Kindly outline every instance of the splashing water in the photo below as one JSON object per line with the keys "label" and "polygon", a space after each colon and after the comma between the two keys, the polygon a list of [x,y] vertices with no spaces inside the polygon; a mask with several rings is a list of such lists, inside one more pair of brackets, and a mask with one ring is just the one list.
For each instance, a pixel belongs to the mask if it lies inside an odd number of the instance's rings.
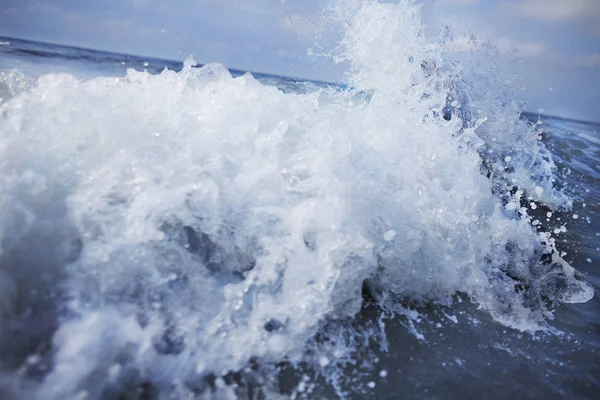
{"label": "splashing water", "polygon": [[211,375],[222,397],[237,395],[222,378],[257,362],[264,364],[311,362],[325,369],[333,358],[343,358],[351,342],[308,356],[307,343],[324,329],[324,323],[352,318],[360,311],[365,291],[387,312],[409,315],[410,304],[450,304],[455,293],[463,293],[501,324],[525,331],[548,329],[552,302],[586,302],[594,292],[558,254],[551,236],[532,227],[525,204],[534,201],[556,208],[569,208],[569,198],[553,185],[555,167],[536,130],[518,118],[518,112],[489,97],[477,97],[444,52],[444,45],[424,37],[417,5],[405,0],[396,5],[356,1],[337,4],[332,10],[343,27],[343,39],[334,51],[337,60],[349,62],[348,82],[353,90],[314,89],[289,94],[255,80],[250,74],[235,78],[219,64],[195,68],[189,59],[180,73],[166,70],[157,75],[130,70],[124,78],[98,78],[81,81],[65,74],[50,74],[26,85],[24,77],[1,77],[7,93],[0,107],[0,340],[5,371],[18,371],[20,390],[43,399],[108,398],[122,392],[152,390],[165,398],[176,393],[202,393]]}

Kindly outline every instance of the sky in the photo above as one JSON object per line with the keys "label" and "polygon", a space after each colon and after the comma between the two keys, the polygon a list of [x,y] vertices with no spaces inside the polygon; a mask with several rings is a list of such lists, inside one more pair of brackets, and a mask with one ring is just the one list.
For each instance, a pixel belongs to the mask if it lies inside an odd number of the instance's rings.
{"label": "sky", "polygon": [[[0,0],[0,35],[155,57],[182,60],[192,54],[199,63],[220,62],[232,68],[338,82],[343,80],[342,68],[325,58],[309,56],[308,50],[314,47],[314,29],[328,0]],[[445,24],[449,28],[453,38],[448,48],[455,58],[476,57],[491,45],[497,49],[500,57],[518,77],[518,96],[528,104],[528,110],[592,121],[600,121],[600,0],[423,0],[423,21],[432,33]]]}

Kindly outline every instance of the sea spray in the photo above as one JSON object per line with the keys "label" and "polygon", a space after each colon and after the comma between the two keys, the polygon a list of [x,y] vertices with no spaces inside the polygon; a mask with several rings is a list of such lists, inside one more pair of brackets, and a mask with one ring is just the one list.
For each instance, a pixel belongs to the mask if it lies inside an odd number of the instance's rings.
{"label": "sea spray", "polygon": [[[1,341],[8,371],[15,370],[41,399],[94,398],[148,391],[165,398],[174,393],[201,393],[208,388],[233,395],[230,375],[285,363],[296,365],[307,363],[335,377],[339,359],[350,362],[357,335],[386,345],[381,330],[351,327],[367,296],[386,312],[410,315],[413,304],[450,304],[457,293],[463,293],[498,322],[527,332],[548,328],[552,302],[585,302],[594,293],[557,254],[552,237],[536,231],[520,208],[523,195],[558,208],[569,202],[552,184],[553,162],[532,128],[489,98],[476,98],[448,60],[443,45],[424,36],[417,5],[405,0],[395,5],[356,1],[334,5],[344,36],[334,55],[349,63],[348,90],[310,87],[298,93],[286,93],[246,75],[234,79],[225,67],[211,64],[197,69],[190,58],[180,73],[166,70],[157,75],[129,70],[124,78],[98,78],[81,81],[67,74],[49,74],[0,105],[0,262],[3,284]],[[334,333],[339,340],[320,340]],[[255,385],[267,384],[257,375]]]}

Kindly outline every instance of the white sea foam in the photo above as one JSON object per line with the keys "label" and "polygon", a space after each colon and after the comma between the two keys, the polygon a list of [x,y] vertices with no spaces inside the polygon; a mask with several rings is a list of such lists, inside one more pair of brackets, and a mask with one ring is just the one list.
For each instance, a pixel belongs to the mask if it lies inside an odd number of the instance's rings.
{"label": "white sea foam", "polygon": [[[336,6],[336,18],[346,22],[344,36],[335,56],[351,63],[349,82],[356,91],[317,90],[286,94],[247,75],[234,79],[225,68],[216,64],[194,69],[190,59],[181,72],[165,71],[157,76],[131,70],[125,78],[99,78],[81,81],[69,75],[53,74],[40,77],[35,84],[0,105],[0,277],[7,290],[0,303],[4,327],[19,323],[25,331],[43,323],[35,312],[51,309],[50,331],[54,351],[49,372],[38,392],[44,399],[94,398],[127,388],[127,382],[150,382],[165,393],[175,386],[200,390],[203,376],[243,369],[252,358],[265,363],[303,360],[306,341],[315,335],[323,319],[353,317],[361,308],[363,282],[381,306],[401,313],[406,301],[447,303],[456,292],[464,292],[501,323],[521,330],[539,330],[548,314],[544,301],[586,302],[594,293],[555,252],[551,237],[539,234],[517,207],[505,207],[502,201],[519,203],[524,193],[557,208],[569,200],[552,187],[553,163],[532,129],[488,98],[474,98],[445,57],[443,45],[433,43],[422,34],[418,7],[404,1],[396,5],[365,1]],[[455,112],[450,120],[442,119],[448,96],[462,95],[465,109],[474,104],[487,115]],[[338,348],[315,359],[324,368],[345,351]],[[521,189],[513,195],[503,193],[507,182]],[[18,346],[11,359],[30,355]],[[19,341],[3,329],[2,337]],[[510,156],[511,170],[501,164]]]}

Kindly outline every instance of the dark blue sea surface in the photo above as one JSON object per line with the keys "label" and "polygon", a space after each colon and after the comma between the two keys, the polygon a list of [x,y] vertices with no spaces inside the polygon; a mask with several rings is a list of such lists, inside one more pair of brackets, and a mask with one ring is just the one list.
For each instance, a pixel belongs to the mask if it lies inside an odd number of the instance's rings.
{"label": "dark blue sea surface", "polygon": [[[376,140],[344,142],[370,99],[337,85],[252,72],[255,80],[231,80],[215,67],[197,68],[204,76],[185,71],[184,63],[0,37],[0,152],[0,173],[5,175],[0,192],[0,268],[0,290],[14,293],[14,310],[0,313],[0,398],[72,398],[107,399],[202,398],[211,393],[218,398],[328,398],[371,399],[600,399],[600,124],[524,112],[515,123],[530,127],[549,151],[556,166],[554,185],[570,199],[567,206],[552,207],[526,193],[533,229],[555,234],[557,251],[595,291],[595,296],[583,304],[555,301],[543,311],[536,309],[521,321],[546,321],[540,329],[516,329],[500,321],[476,292],[468,293],[461,285],[452,296],[435,297],[445,282],[434,282],[432,294],[402,299],[398,313],[385,305],[377,291],[367,284],[377,272],[346,280],[348,289],[329,292],[327,278],[308,294],[292,285],[306,274],[317,280],[327,265],[312,256],[329,236],[309,231],[302,236],[300,249],[276,244],[295,230],[278,232],[279,221],[292,214],[291,226],[310,218],[314,232],[337,210],[351,208],[353,196],[337,204],[326,175],[311,182],[317,171],[328,169],[353,182],[347,190],[363,200],[346,216],[348,235],[330,245],[344,251],[365,220],[383,220],[394,203],[385,203],[393,172],[404,166],[383,163],[366,143],[386,155],[386,146]],[[228,330],[211,319],[234,293],[250,276],[264,286],[246,287],[230,318],[242,331]],[[385,238],[377,258],[381,266],[390,251],[384,246],[413,225],[369,224],[365,231]],[[254,276],[269,246],[285,248],[272,275]],[[304,258],[296,278],[267,286],[299,254]],[[343,271],[361,271],[361,244],[351,249]],[[187,214],[168,207],[185,197],[185,210],[203,210],[196,226],[185,219]],[[337,317],[338,308],[321,311],[319,304],[330,302],[343,309],[355,299],[357,313]],[[127,81],[89,83],[96,77],[124,77],[128,69],[147,72],[156,79],[129,72]],[[195,91],[182,103],[165,92],[179,90],[184,81]],[[513,293],[526,292],[537,283],[516,275]],[[286,294],[262,310],[259,299],[276,291]],[[268,173],[276,168],[290,183],[281,190]],[[204,89],[213,91],[215,104],[205,113],[192,109],[208,103]],[[270,209],[300,200],[313,200],[272,215]],[[271,309],[274,315],[259,324],[265,330],[255,334],[254,325],[242,321],[264,318]],[[425,163],[447,153],[432,143]],[[277,143],[280,160],[258,157]],[[410,188],[413,173],[406,173],[398,187]],[[449,251],[464,245],[449,233]],[[237,110],[221,114],[224,108],[248,98]],[[439,187],[418,183],[419,195]],[[209,134],[196,142],[196,123]],[[402,224],[417,217],[409,211],[397,219]],[[338,105],[358,110],[329,115]],[[46,74],[68,73],[76,77],[67,81]],[[419,272],[404,274],[420,286]],[[327,130],[341,133],[329,141],[323,139]],[[189,166],[171,162],[180,158],[195,160]],[[149,96],[155,97],[141,108],[133,104]],[[228,138],[213,147],[211,138],[220,135]],[[27,273],[42,276],[29,287]],[[144,349],[154,347],[158,358],[149,358]],[[173,321],[200,321],[197,328]],[[228,70],[235,79],[243,76],[246,71]],[[427,280],[446,274],[441,266]],[[469,124],[461,123],[455,130],[463,135]],[[162,219],[154,231],[154,210]],[[209,272],[193,275],[198,264]],[[401,236],[409,248],[414,236]],[[288,107],[282,96],[296,96]],[[499,160],[517,159],[507,151]],[[501,192],[497,200],[510,211]],[[75,294],[64,287],[85,288]],[[60,260],[48,248],[60,249]],[[337,155],[348,147],[347,159]],[[518,306],[510,302],[506,315]],[[110,149],[95,154],[93,147]],[[250,296],[255,308],[246,309]],[[122,111],[129,100],[132,111]],[[180,73],[170,77],[164,69]],[[363,217],[378,208],[371,219]],[[166,370],[181,377],[173,380]]]}

